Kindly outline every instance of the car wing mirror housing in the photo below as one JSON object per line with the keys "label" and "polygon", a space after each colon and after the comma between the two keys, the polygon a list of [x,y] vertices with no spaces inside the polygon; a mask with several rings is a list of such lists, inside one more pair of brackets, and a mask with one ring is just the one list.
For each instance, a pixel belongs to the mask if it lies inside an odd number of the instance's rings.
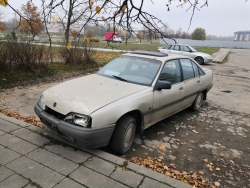
{"label": "car wing mirror housing", "polygon": [[167,81],[158,80],[155,86],[155,90],[170,89],[171,89],[171,83]]}

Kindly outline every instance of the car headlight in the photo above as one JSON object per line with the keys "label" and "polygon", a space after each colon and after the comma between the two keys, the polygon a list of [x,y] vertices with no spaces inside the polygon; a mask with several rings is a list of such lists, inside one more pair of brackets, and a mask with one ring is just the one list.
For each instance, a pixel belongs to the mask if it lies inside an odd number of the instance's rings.
{"label": "car headlight", "polygon": [[46,106],[44,102],[44,97],[42,94],[39,99],[37,105],[38,103],[38,105],[42,110],[46,110]]}
{"label": "car headlight", "polygon": [[79,114],[72,113],[68,114],[64,120],[66,122],[77,125],[84,127],[90,127],[90,117],[85,115]]}

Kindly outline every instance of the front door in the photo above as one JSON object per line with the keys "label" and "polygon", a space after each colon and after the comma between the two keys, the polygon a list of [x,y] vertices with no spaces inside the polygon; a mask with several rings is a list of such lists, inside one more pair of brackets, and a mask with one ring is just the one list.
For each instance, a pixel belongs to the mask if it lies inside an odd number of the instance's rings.
{"label": "front door", "polygon": [[183,82],[181,82],[181,74],[180,65],[178,60],[173,60],[166,62],[164,66],[158,79],[170,82],[172,84],[172,88],[171,89],[155,90],[154,93],[153,111],[152,122],[153,123],[157,122],[174,113],[182,109],[182,101],[184,93],[183,92]]}

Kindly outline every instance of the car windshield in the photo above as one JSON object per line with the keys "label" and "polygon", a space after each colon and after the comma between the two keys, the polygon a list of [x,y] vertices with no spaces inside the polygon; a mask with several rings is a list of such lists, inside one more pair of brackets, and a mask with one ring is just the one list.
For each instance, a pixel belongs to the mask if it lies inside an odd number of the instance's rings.
{"label": "car windshield", "polygon": [[99,75],[112,78],[112,79],[116,79],[121,81],[125,81],[131,83],[142,85],[150,86],[152,83],[158,72],[162,62],[154,59],[151,59],[139,57],[122,55],[113,60],[106,65],[100,70],[96,73]]}
{"label": "car windshield", "polygon": [[194,47],[189,46],[189,47],[193,52],[197,52],[198,51],[193,48]]}

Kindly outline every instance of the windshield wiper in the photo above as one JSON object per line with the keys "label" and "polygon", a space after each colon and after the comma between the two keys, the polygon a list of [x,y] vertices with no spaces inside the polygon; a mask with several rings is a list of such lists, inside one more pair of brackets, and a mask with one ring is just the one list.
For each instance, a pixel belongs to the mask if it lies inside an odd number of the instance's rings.
{"label": "windshield wiper", "polygon": [[114,75],[111,76],[122,81],[129,82],[129,81],[121,77]]}

